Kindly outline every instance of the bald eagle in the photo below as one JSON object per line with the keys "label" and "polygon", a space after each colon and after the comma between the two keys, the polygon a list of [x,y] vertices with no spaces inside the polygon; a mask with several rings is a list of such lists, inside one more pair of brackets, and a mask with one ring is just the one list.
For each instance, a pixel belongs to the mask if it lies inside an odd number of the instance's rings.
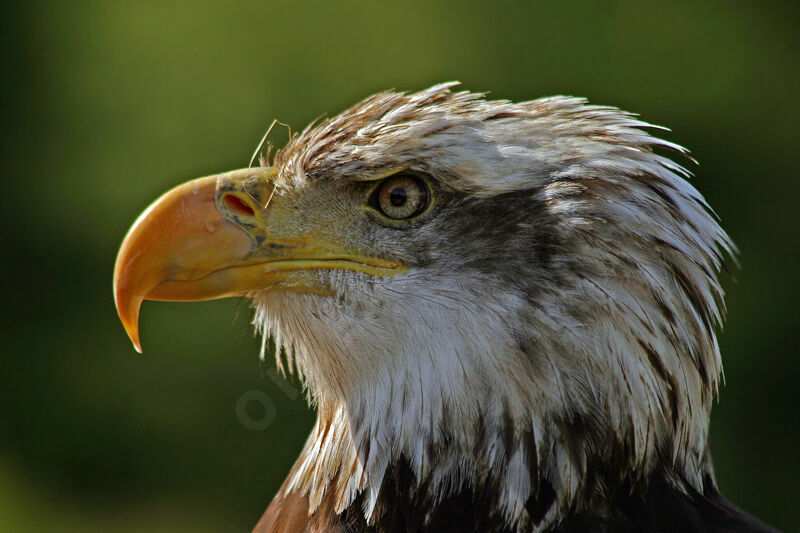
{"label": "bald eagle", "polygon": [[658,152],[686,153],[683,148],[647,133],[652,126],[617,108],[590,105],[580,98],[552,97],[519,103],[486,100],[485,95],[453,90],[453,82],[412,94],[388,92],[373,95],[335,117],[310,126],[259,166],[190,181],[164,194],[139,217],[122,244],[115,268],[115,299],[120,318],[139,352],[138,314],[142,300],[196,300],[245,295],[253,301],[256,329],[286,348],[278,367],[300,376],[319,415],[303,451],[255,531],[494,532],[775,531],[726,501],[716,487],[709,451],[709,417],[722,369],[716,331],[725,309],[717,274],[735,248],[683,167]]}

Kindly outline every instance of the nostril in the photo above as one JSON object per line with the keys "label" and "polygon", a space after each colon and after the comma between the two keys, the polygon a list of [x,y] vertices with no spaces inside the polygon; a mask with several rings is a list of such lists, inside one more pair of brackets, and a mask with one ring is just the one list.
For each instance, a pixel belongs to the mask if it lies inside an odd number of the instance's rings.
{"label": "nostril", "polygon": [[226,194],[223,198],[223,203],[228,210],[235,214],[252,217],[255,215],[254,210],[242,200],[236,196],[231,194]]}

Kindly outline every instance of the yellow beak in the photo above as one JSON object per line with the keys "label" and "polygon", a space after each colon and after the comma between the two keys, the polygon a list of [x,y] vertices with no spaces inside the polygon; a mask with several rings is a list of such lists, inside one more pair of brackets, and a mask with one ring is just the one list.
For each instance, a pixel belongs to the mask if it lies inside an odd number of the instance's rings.
{"label": "yellow beak", "polygon": [[[114,275],[114,296],[119,317],[136,350],[142,353],[138,325],[139,310],[143,299],[182,301],[202,300],[244,295],[250,292],[277,288],[303,292],[325,292],[323,288],[290,278],[292,273],[316,268],[335,268],[359,271],[378,276],[392,275],[405,270],[400,262],[350,253],[329,242],[320,242],[309,234],[286,236],[286,227],[279,232],[283,237],[275,238],[270,218],[275,173],[273,169],[258,168],[240,170],[190,181],[171,190],[158,199],[139,216],[123,241],[116,260]],[[262,194],[252,194],[253,186]]]}

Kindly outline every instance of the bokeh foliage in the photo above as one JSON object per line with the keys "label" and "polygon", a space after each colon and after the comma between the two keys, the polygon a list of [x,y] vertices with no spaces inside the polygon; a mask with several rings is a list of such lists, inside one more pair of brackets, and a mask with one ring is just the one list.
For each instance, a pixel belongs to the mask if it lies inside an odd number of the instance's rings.
{"label": "bokeh foliage", "polygon": [[[111,292],[111,272],[117,247],[133,218],[157,195],[185,179],[247,165],[252,150],[273,117],[298,128],[324,113],[333,114],[374,91],[388,88],[419,89],[443,80],[458,79],[470,90],[490,90],[495,97],[519,100],[552,94],[574,94],[641,113],[646,120],[671,127],[669,139],[689,147],[700,162],[695,180],[741,249],[742,268],[727,278],[729,318],[722,340],[727,382],[712,422],[712,443],[720,486],[731,500],[786,531],[799,530],[800,422],[797,405],[798,345],[798,182],[796,138],[800,84],[800,14],[797,3],[575,1],[524,3],[407,0],[403,2],[33,2],[0,4],[3,74],[0,126],[4,192],[0,213],[3,275],[0,386],[0,531],[239,531],[252,526],[287,472],[314,419],[302,400],[287,394],[268,376],[273,363],[259,364],[246,303],[231,300],[191,304],[145,303],[142,320],[145,356],[135,355],[116,319]],[[275,422],[265,431],[250,431],[236,418],[236,401],[249,390],[261,390],[276,404]],[[287,133],[279,127],[272,138],[280,145]]]}

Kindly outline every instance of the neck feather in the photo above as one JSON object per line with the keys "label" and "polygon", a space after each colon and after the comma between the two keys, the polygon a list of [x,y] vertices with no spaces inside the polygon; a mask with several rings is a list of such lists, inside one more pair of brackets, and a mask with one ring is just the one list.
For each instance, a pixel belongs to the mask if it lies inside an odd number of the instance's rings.
{"label": "neck feather", "polygon": [[[304,378],[320,417],[283,491],[307,496],[312,514],[325,499],[340,514],[358,504],[367,522],[378,520],[394,497],[388,493],[399,469],[410,474],[411,490],[422,506],[447,496],[478,490],[488,495],[489,514],[511,524],[538,524],[537,530],[560,520],[569,510],[584,507],[618,487],[644,484],[657,465],[667,465],[683,483],[700,491],[710,474],[705,459],[706,406],[691,404],[692,395],[675,399],[671,409],[695,408],[696,418],[676,422],[668,407],[670,379],[653,375],[650,346],[659,339],[644,335],[641,325],[631,337],[614,335],[620,325],[602,313],[588,325],[583,314],[578,319],[562,297],[533,310],[520,295],[498,291],[476,295],[473,289],[488,286],[484,278],[473,287],[467,279],[440,285],[413,299],[413,273],[407,279],[370,287],[381,313],[363,309],[355,316],[346,301],[267,292],[259,302],[256,322],[280,344],[291,346],[283,368]],[[417,318],[393,324],[381,318],[386,315]],[[385,296],[397,291],[405,295],[401,302]],[[592,287],[575,288],[581,294]],[[682,379],[699,379],[692,373]]]}

